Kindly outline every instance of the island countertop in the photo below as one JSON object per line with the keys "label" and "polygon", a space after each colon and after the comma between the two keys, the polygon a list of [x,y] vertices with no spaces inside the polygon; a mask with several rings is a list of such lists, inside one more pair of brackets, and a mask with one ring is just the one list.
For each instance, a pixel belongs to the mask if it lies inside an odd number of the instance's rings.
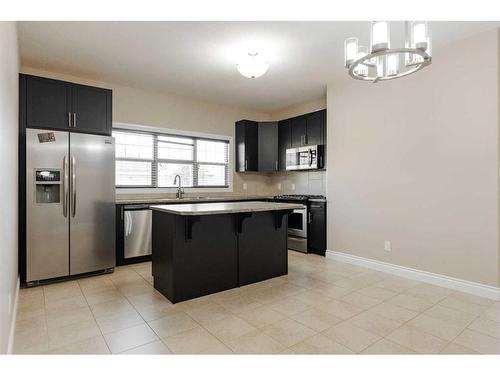
{"label": "island countertop", "polygon": [[301,204],[267,202],[249,201],[250,202],[231,202],[209,203],[178,204],[162,205],[152,205],[149,207],[153,210],[174,214],[187,216],[188,215],[206,215],[227,214],[249,212],[277,211],[282,210],[290,210],[299,209],[305,207]]}

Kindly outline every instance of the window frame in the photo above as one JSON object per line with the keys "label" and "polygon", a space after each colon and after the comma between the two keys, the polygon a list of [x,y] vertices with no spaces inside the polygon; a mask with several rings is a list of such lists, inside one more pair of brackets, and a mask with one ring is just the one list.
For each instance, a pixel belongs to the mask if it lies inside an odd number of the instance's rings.
{"label": "window frame", "polygon": [[[132,132],[153,135],[153,159],[119,158],[115,156],[115,161],[130,161],[151,162],[152,167],[151,180],[151,185],[132,186],[122,185],[115,185],[117,193],[146,192],[173,192],[177,190],[177,187],[158,187],[158,164],[162,162],[167,162],[193,165],[193,187],[182,186],[182,188],[190,192],[233,192],[233,165],[234,161],[233,142],[233,138],[229,136],[179,130],[175,129],[151,127],[140,125],[114,122],[112,131]],[[166,136],[179,137],[193,139],[193,160],[160,159],[158,156],[158,150],[159,136]],[[227,143],[228,151],[228,163],[208,162],[197,162],[196,147],[197,140],[204,140]],[[227,166],[225,185],[198,185],[198,165],[220,165]]]}

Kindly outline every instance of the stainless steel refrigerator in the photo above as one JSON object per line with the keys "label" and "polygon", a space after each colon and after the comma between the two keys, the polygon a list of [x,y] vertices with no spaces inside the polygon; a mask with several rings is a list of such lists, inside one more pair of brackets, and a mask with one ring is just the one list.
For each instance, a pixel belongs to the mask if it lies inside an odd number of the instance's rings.
{"label": "stainless steel refrigerator", "polygon": [[78,133],[38,129],[26,129],[26,207],[27,211],[26,244],[26,283],[32,285],[43,280],[98,271],[110,271],[115,265],[115,149],[113,137]]}

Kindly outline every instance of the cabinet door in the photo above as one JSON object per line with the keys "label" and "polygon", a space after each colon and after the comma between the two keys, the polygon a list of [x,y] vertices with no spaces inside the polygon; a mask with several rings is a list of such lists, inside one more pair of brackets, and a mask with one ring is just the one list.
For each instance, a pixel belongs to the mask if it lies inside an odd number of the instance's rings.
{"label": "cabinet door", "polygon": [[307,123],[305,114],[291,119],[292,128],[291,131],[291,139],[292,147],[300,147],[306,145],[306,127]]}
{"label": "cabinet door", "polygon": [[235,123],[236,153],[236,162],[235,169],[237,172],[252,171],[258,171],[258,122],[246,120],[241,120]]}
{"label": "cabinet door", "polygon": [[278,148],[279,170],[286,171],[286,149],[291,147],[291,120],[290,119],[286,120],[278,122]]}
{"label": "cabinet door", "polygon": [[112,119],[112,115],[111,90],[81,85],[72,84],[72,114],[73,118],[72,131],[104,135],[111,135]]}
{"label": "cabinet door", "polygon": [[25,75],[21,75],[21,82],[24,78],[26,86],[26,98],[20,97],[21,105],[26,105],[26,127],[31,128],[37,128],[61,130],[69,130],[70,123],[69,118],[71,109],[70,102],[70,84],[62,81]]}
{"label": "cabinet door", "polygon": [[326,247],[326,203],[321,203],[311,202],[309,212],[310,217],[309,218],[308,246],[308,251],[314,253],[321,255],[325,255]]}
{"label": "cabinet door", "polygon": [[278,171],[278,122],[260,122],[258,125],[258,171]]}
{"label": "cabinet door", "polygon": [[308,114],[306,122],[307,122],[307,130],[306,145],[323,145],[324,143],[325,124],[326,118],[325,114],[326,110],[322,110]]}

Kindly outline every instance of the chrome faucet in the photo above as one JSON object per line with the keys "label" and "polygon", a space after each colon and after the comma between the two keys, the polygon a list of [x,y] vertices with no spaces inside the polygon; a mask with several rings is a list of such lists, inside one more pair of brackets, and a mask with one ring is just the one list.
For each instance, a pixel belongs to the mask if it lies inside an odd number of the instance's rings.
{"label": "chrome faucet", "polygon": [[174,179],[174,186],[177,182],[177,178],[179,180],[178,191],[177,189],[176,197],[177,199],[181,199],[183,198],[183,194],[184,192],[181,185],[181,176],[177,174]]}

